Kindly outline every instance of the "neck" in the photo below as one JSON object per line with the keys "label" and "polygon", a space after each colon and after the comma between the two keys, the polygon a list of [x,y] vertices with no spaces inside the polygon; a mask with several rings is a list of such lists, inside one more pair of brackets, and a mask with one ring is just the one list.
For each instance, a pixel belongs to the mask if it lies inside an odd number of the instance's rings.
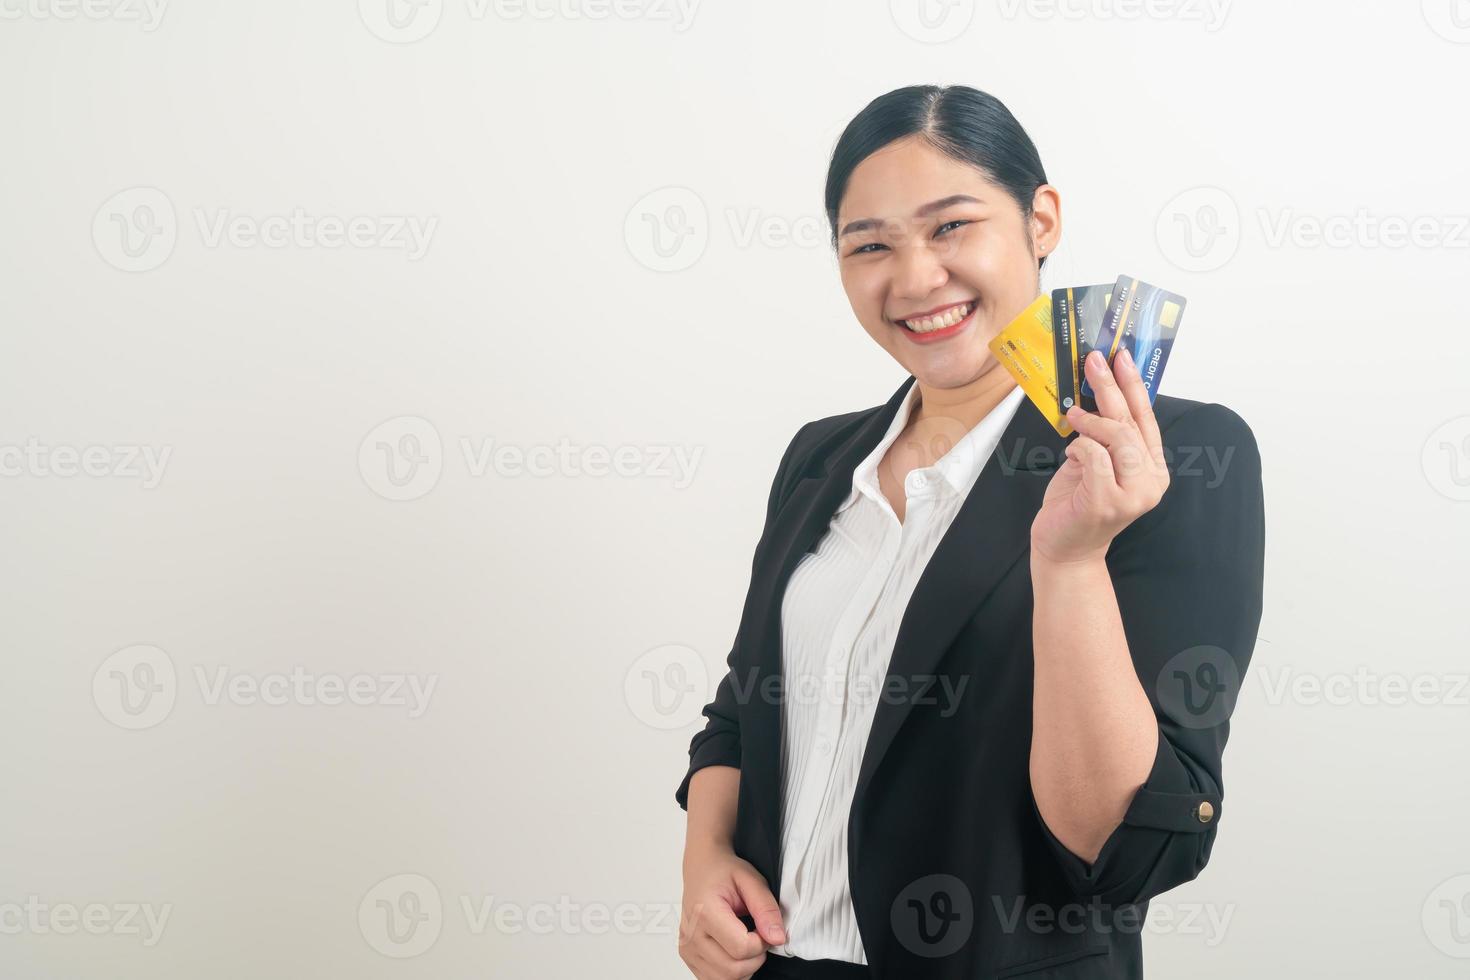
{"label": "neck", "polygon": [[974,427],[1017,387],[1015,380],[997,364],[967,384],[951,388],[932,387],[916,379],[920,392],[913,419],[920,423],[935,418],[953,419],[961,423],[966,430]]}

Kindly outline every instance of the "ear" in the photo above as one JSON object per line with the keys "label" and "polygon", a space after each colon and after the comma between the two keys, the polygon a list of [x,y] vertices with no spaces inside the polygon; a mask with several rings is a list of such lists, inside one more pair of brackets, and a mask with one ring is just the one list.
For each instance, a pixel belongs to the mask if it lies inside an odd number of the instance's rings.
{"label": "ear", "polygon": [[1036,190],[1033,198],[1030,225],[1033,241],[1039,257],[1049,255],[1057,249],[1061,235],[1060,197],[1057,189],[1049,184],[1042,184]]}

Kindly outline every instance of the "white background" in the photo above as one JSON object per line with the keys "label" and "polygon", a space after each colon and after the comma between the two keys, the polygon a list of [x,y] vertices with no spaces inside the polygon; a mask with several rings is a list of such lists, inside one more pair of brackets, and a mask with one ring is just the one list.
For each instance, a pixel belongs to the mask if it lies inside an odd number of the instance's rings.
{"label": "white background", "polygon": [[[385,1],[130,4],[0,0],[2,287],[0,291],[0,601],[5,675],[0,687],[0,974],[18,978],[686,976],[674,952],[684,816],[671,797],[736,627],[772,473],[790,437],[806,420],[881,404],[905,377],[853,319],[826,243],[821,187],[836,135],[869,100],[901,84],[962,82],[997,94],[1029,130],[1062,197],[1066,232],[1044,286],[1106,281],[1125,271],[1185,293],[1191,304],[1165,390],[1230,406],[1252,425],[1264,457],[1268,534],[1266,611],[1226,756],[1226,816],[1204,876],[1158,899],[1146,948],[1150,976],[1462,977],[1470,958],[1470,705],[1465,557],[1470,541],[1470,421],[1463,349],[1470,201],[1463,98],[1470,85],[1470,5],[1464,1],[1168,3],[837,3],[530,3],[429,0],[390,22]],[[402,914],[418,899],[418,930],[388,934],[382,900]],[[365,685],[367,704],[320,704],[333,683]],[[537,476],[492,453],[505,444],[551,464]],[[683,700],[654,702],[648,676],[685,680]],[[269,245],[248,236],[296,213],[301,225]],[[361,239],[329,248],[332,224],[356,218]],[[271,687],[298,667],[326,690]],[[418,711],[394,680],[435,684]],[[98,934],[59,932],[92,905]],[[429,230],[418,251],[403,247],[402,221]],[[127,905],[169,915],[158,936]],[[1127,119],[1136,126],[1120,150],[1105,137]],[[586,471],[621,450],[622,473]]]}

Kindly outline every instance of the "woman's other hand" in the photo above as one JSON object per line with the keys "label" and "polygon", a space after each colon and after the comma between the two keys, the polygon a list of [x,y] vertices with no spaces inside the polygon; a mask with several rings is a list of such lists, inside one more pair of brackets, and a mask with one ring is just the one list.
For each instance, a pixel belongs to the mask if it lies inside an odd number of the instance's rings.
{"label": "woman's other hand", "polygon": [[[743,980],[754,974],[765,961],[767,948],[787,942],[778,905],[765,879],[751,864],[735,855],[728,847],[708,846],[686,851],[684,859],[684,887],[679,934],[680,956],[698,980]],[[739,918],[748,914],[756,924],[756,932],[750,932]]]}

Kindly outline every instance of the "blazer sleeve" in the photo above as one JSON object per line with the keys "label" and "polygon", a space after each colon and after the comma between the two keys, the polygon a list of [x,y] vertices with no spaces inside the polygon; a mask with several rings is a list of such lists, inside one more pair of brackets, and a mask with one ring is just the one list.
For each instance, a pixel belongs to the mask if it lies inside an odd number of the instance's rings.
{"label": "blazer sleeve", "polygon": [[1158,748],[1151,772],[1091,865],[1067,849],[1035,814],[1070,883],[1080,897],[1114,906],[1139,903],[1196,877],[1207,863],[1222,813],[1222,753],[1228,736],[1229,718],[1254,648],[1262,609],[1264,552],[1264,513],[1260,458],[1253,433],[1241,418],[1223,405],[1205,404],[1177,418],[1163,441],[1171,449],[1170,484],[1158,506],[1115,539],[1107,558],[1130,653],[1158,722]]}
{"label": "blazer sleeve", "polygon": [[[718,686],[713,700],[703,708],[702,714],[707,720],[704,728],[693,736],[689,748],[690,764],[675,794],[677,804],[686,811],[689,786],[693,773],[709,765],[722,765],[739,768],[741,763],[741,750],[737,702],[733,681],[736,665],[739,658],[739,636],[743,634],[745,624],[743,620],[737,631],[735,643],[726,658],[728,670]],[[803,441],[802,434],[814,423],[807,423],[794,436],[781,459],[769,493],[762,541],[787,493],[798,445]],[[755,587],[753,558],[752,563],[752,580],[747,590],[747,599],[744,608],[749,609],[749,593]]]}

